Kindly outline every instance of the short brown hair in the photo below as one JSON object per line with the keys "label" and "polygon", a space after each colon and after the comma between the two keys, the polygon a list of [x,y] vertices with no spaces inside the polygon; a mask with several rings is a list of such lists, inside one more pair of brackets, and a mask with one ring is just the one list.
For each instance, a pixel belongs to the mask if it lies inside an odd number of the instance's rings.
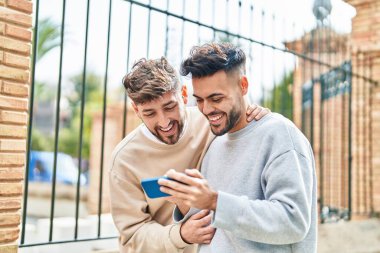
{"label": "short brown hair", "polygon": [[128,95],[134,103],[139,104],[154,100],[162,96],[167,92],[171,91],[174,92],[179,90],[179,81],[178,76],[174,68],[170,65],[165,57],[158,59],[148,60],[144,58],[139,60],[134,64],[130,73],[126,74],[123,79],[122,82],[126,90]]}
{"label": "short brown hair", "polygon": [[218,71],[223,70],[227,73],[236,70],[240,69],[244,75],[245,73],[245,66],[246,58],[245,54],[243,50],[229,43],[209,43],[201,46],[196,46],[191,49],[190,55],[181,65],[181,75],[186,76],[190,74],[192,78],[199,78],[212,75]]}

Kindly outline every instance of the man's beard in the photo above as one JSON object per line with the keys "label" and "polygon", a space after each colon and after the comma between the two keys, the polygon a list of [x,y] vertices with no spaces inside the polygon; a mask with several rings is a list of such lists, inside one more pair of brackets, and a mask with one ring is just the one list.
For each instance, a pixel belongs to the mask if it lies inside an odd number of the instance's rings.
{"label": "man's beard", "polygon": [[218,131],[214,129],[212,125],[209,126],[211,126],[211,130],[215,136],[221,136],[225,134],[231,130],[237,123],[241,116],[241,111],[236,108],[233,108],[227,116],[227,120],[226,124],[224,128]]}
{"label": "man's beard", "polygon": [[183,121],[179,122],[180,121],[172,121],[173,126],[172,126],[173,128],[176,127],[178,128],[176,132],[172,135],[166,136],[162,136],[160,133],[159,127],[155,127],[154,132],[152,132],[158,139],[166,144],[171,145],[176,144],[178,141],[183,130]]}

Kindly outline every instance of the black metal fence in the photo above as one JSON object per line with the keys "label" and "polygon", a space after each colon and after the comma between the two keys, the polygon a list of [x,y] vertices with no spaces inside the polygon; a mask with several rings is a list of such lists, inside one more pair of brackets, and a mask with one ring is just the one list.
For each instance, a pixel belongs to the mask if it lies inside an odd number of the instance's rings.
{"label": "black metal fence", "polygon": [[[33,61],[27,160],[20,247],[115,238],[102,235],[102,214],[104,210],[104,171],[107,165],[107,134],[114,135],[119,133],[109,133],[107,122],[110,105],[122,104],[122,123],[119,141],[128,133],[128,99],[121,87],[120,80],[136,59],[141,57],[154,58],[164,55],[177,67],[192,45],[213,41],[229,41],[240,45],[247,54],[247,75],[253,84],[250,93],[251,101],[261,103],[297,122],[314,147],[318,165],[319,189],[319,200],[322,221],[327,221],[336,208],[339,218],[349,218],[351,211],[351,151],[352,135],[351,92],[353,79],[368,83],[365,87],[369,89],[374,82],[367,77],[368,73],[352,73],[348,44],[343,43],[345,35],[335,32],[329,18],[308,29],[256,7],[251,1],[217,0],[201,1],[136,1],[130,0],[88,1],[72,1],[62,0],[61,7],[51,7],[48,1],[35,0],[35,28],[33,48]],[[48,233],[43,241],[29,242],[26,227],[27,221],[33,217],[28,216],[30,179],[32,154],[35,150],[52,152],[51,177],[48,181],[51,191]],[[68,153],[77,160],[77,176],[70,182],[75,190],[72,239],[58,240],[53,238],[56,207],[56,189],[59,178],[58,162],[60,152]],[[80,201],[82,192],[87,186],[83,182],[82,176],[84,171],[98,170],[98,177],[88,179],[98,181],[97,200],[97,235],[79,238]],[[94,114],[101,114],[100,145],[94,147],[88,133],[93,130]],[[55,119],[47,127],[44,120],[36,120],[43,111],[44,103],[48,118]],[[98,152],[99,167],[92,167],[90,156],[94,149]],[[43,19],[60,16],[54,25],[41,27]],[[333,128],[337,123],[342,133],[339,139],[332,141]],[[334,199],[332,182],[339,182],[339,200]],[[331,150],[340,142],[339,150],[336,154]],[[80,19],[79,25],[67,24]],[[339,156],[339,164],[332,161]],[[339,117],[332,115],[330,111],[335,111]],[[46,145],[41,140],[50,140]],[[77,71],[74,77],[72,67]],[[55,72],[50,77],[47,72]],[[86,194],[94,194],[92,190]]]}

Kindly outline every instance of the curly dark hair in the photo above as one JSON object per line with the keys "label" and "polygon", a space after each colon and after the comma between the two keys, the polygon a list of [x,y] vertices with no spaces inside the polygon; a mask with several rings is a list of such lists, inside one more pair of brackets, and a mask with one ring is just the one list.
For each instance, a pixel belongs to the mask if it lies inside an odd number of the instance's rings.
{"label": "curly dark hair", "polygon": [[180,88],[178,76],[174,68],[170,65],[165,57],[161,57],[160,59],[148,60],[146,58],[142,58],[135,63],[129,73],[125,75],[122,81],[128,95],[135,104],[140,104],[154,100],[160,97],[165,93],[170,91],[177,92]]}
{"label": "curly dark hair", "polygon": [[246,58],[245,54],[243,50],[229,43],[208,43],[201,46],[196,46],[191,49],[190,55],[187,59],[182,62],[180,71],[181,75],[186,76],[190,74],[192,78],[199,78],[212,75],[218,71],[223,70],[227,73],[240,69],[244,75],[245,73],[245,66]]}

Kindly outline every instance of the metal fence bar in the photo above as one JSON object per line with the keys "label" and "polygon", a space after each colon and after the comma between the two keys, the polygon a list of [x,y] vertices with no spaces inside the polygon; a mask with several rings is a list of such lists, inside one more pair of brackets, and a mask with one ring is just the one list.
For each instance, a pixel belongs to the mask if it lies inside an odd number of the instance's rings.
{"label": "metal fence bar", "polygon": [[[180,48],[181,52],[180,50],[181,59],[183,59],[184,46],[184,42],[185,26],[185,21],[182,20],[181,29],[181,44]],[[185,14],[185,0],[183,0],[182,3],[182,16],[186,15]],[[214,15],[215,14],[215,10],[213,10]],[[182,76],[181,77],[182,79]]]}
{"label": "metal fence bar", "polygon": [[[197,19],[200,20],[201,14],[201,0],[198,0],[198,6],[197,17],[198,15]],[[200,27],[201,27],[199,23],[197,27],[198,39],[198,44],[199,46],[201,42],[200,31]]]}
{"label": "metal fence bar", "polygon": [[[310,115],[310,143],[313,148],[314,146],[314,102],[314,62],[311,62],[310,65],[311,85],[311,96]],[[314,34],[315,30],[313,29],[311,32],[311,36],[310,47],[311,57],[314,58]]]}
{"label": "metal fence bar", "polygon": [[168,46],[169,42],[168,44],[169,36],[169,15],[170,17],[169,10],[170,0],[167,0],[166,11],[166,30],[165,34],[166,32],[165,38],[166,36],[165,43],[165,50],[164,54],[166,58],[168,55]]}
{"label": "metal fence bar", "polygon": [[[262,101],[265,102],[264,69],[264,50],[268,48],[272,50],[274,61],[276,52],[282,52],[284,56],[283,65],[283,87],[277,87],[275,76],[273,80],[272,110],[280,109],[281,113],[287,112],[286,97],[286,55],[290,54],[301,59],[306,67],[306,62],[310,63],[311,83],[311,89],[305,90],[305,95],[310,98],[311,107],[302,112],[303,129],[307,120],[310,125],[310,139],[313,146],[314,134],[314,82],[319,78],[321,88],[320,107],[321,147],[320,158],[322,179],[320,184],[321,202],[321,208],[324,204],[323,187],[323,139],[325,127],[323,103],[330,98],[334,99],[339,95],[345,96],[340,87],[330,84],[323,85],[322,67],[331,67],[331,71],[340,70],[349,76],[350,82],[353,77],[361,80],[371,87],[378,82],[372,80],[372,75],[368,75],[364,70],[360,73],[352,73],[352,68],[347,69],[342,65],[338,65],[332,68],[332,61],[326,63],[321,57],[320,30],[318,30],[318,58],[314,54],[314,30],[311,31],[310,48],[310,57],[307,53],[305,35],[302,41],[304,52],[300,53],[295,52],[296,48],[282,48],[275,46],[276,36],[275,26],[276,18],[273,14],[273,43],[266,43],[264,39],[265,11],[261,14],[262,22],[261,41],[253,40],[253,5],[250,5],[250,20],[252,20],[249,37],[241,36],[241,21],[242,1],[238,1],[239,7],[239,24],[238,33],[229,32],[229,9],[230,1],[226,0],[226,30],[222,30],[215,27],[215,7],[213,10],[212,25],[207,25],[199,21],[201,16],[200,1],[198,3],[198,22],[185,17],[185,1],[183,0],[182,16],[169,12],[170,0],[167,0],[167,8],[164,10],[151,6],[151,0],[146,4],[132,0],[123,0],[130,3],[129,18],[127,63],[127,72],[129,67],[131,44],[132,16],[132,9],[134,5],[148,9],[148,16],[146,54],[149,59],[150,52],[150,35],[152,11],[166,15],[166,30],[165,53],[167,57],[169,50],[169,18],[173,17],[180,20],[182,24],[181,57],[183,52],[184,43],[185,23],[197,24],[198,30],[198,45],[201,41],[200,32],[201,28],[210,28],[213,32],[214,40],[218,32],[223,33],[227,38],[234,37],[240,44],[241,40],[250,43],[249,56],[252,62],[252,45],[256,44],[261,46],[262,51],[261,58],[261,83],[263,91]],[[64,0],[63,4],[61,36],[59,80],[58,84],[55,129],[55,141],[54,164],[50,218],[49,243],[24,244],[25,234],[27,195],[24,199],[23,223],[20,247],[33,246],[71,242],[88,241],[102,239],[110,239],[115,237],[101,237],[101,223],[103,180],[104,147],[107,112],[107,97],[109,52],[111,32],[112,0],[109,4],[108,31],[103,103],[100,173],[97,238],[78,239],[78,230],[81,166],[82,156],[84,115],[86,95],[87,53],[90,0],[87,0],[86,33],[85,38],[85,48],[82,79],[82,86],[80,114],[80,128],[78,158],[79,162],[78,178],[76,186],[76,196],[74,240],[60,241],[53,241],[54,201],[56,182],[59,127],[60,103],[62,80],[62,71],[64,36],[66,1]],[[352,149],[351,145],[352,137],[351,114],[348,112],[349,142],[349,215],[351,211]],[[34,54],[32,70],[32,97],[30,101],[30,108],[33,108],[33,93],[36,57],[36,48],[38,25],[38,12],[39,0],[37,2],[36,21],[33,50]],[[28,184],[28,176],[32,129],[33,110],[30,110],[28,137],[27,165],[25,179],[25,188],[27,194]],[[124,101],[123,136],[125,136],[127,120],[127,98],[125,94]],[[349,88],[349,109],[351,112],[352,102],[351,85]],[[314,64],[318,64],[319,72],[318,77],[314,78]],[[276,102],[276,88],[281,94],[281,100]],[[306,83],[306,69],[303,68],[302,82]],[[284,40],[286,36],[286,25],[284,20],[283,24]],[[306,110],[310,112],[310,119],[304,119]],[[273,77],[277,73],[274,62]],[[332,88],[325,93],[324,89]],[[213,6],[215,6],[215,0],[213,0]],[[364,145],[368,144],[364,139]],[[335,99],[333,103],[335,109]],[[366,170],[371,169],[366,166]],[[360,88],[365,89],[364,85]]]}
{"label": "metal fence bar", "polygon": [[[128,73],[130,66],[129,68],[130,57],[130,53],[131,45],[130,47],[131,41],[132,15],[133,3],[130,3],[129,15],[128,34],[127,40],[128,42],[127,52],[126,63],[126,70]],[[124,138],[126,134],[127,122],[127,117],[128,109],[127,105],[128,97],[126,92],[124,92],[124,102],[123,111],[124,109],[123,116],[123,123],[122,138]]]}
{"label": "metal fence bar", "polygon": [[[226,0],[226,5],[225,3],[226,9],[226,22],[225,29],[228,33],[229,29],[229,0]],[[227,39],[229,39],[230,35],[231,34],[227,33]]]}
{"label": "metal fence bar", "polygon": [[349,84],[350,82],[349,89],[349,106],[348,112],[349,110],[348,117],[348,145],[349,143],[348,151],[349,155],[348,164],[348,220],[351,220],[352,216],[352,157],[352,112],[352,90],[353,86],[352,81],[352,71],[348,72],[349,78]]}
{"label": "metal fence bar", "polygon": [[[254,40],[254,39],[225,30],[220,29],[200,22],[195,20],[190,19],[168,11],[169,10],[164,10],[151,6],[152,11],[155,11],[190,23],[214,30],[214,31],[226,34],[227,36],[238,37],[247,41],[253,43],[265,46],[273,49],[277,51],[281,51],[285,52],[290,53],[301,58],[303,58],[311,62],[322,65],[329,68],[333,68],[333,66],[323,62],[319,62],[315,59],[291,50],[286,49],[278,47],[265,43],[261,41]],[[355,73],[351,73],[352,76],[363,78],[365,80],[370,82],[375,85],[378,85],[379,82],[364,76],[361,76]],[[123,0],[129,2],[142,7],[149,8],[147,4],[142,3],[135,0]],[[225,0],[228,1],[230,0]]]}
{"label": "metal fence bar", "polygon": [[[271,107],[272,111],[276,111],[276,77],[275,79],[276,73],[276,69],[275,71],[276,66],[275,54],[275,50],[272,50],[272,74],[273,78],[272,99],[272,103]],[[276,26],[275,27],[276,18],[274,14],[272,16],[272,37],[273,43],[275,42],[276,38],[275,33],[276,35],[276,30],[275,32]]]}
{"label": "metal fence bar", "polygon": [[[286,106],[286,100],[285,102],[286,96],[287,79],[286,66],[286,59],[287,53],[284,52],[283,55],[283,81],[281,82],[280,83],[281,96],[280,111],[283,116],[285,114]],[[283,35],[282,33],[284,44],[286,41],[286,21],[284,17],[283,19],[282,25]]]}
{"label": "metal fence bar", "polygon": [[59,244],[67,243],[80,242],[84,242],[98,240],[105,240],[118,238],[116,236],[112,236],[112,237],[93,238],[88,238],[72,240],[66,240],[54,241],[47,243],[39,243],[23,244],[19,245],[19,248],[32,247],[48,245]]}
{"label": "metal fence bar", "polygon": [[[252,39],[253,35],[253,26],[254,22],[253,17],[253,6],[251,3],[250,7],[249,24],[250,22],[249,30],[250,30],[249,34]],[[248,56],[250,61],[249,68],[249,72],[252,76],[253,70],[252,72],[253,63],[252,65],[253,60],[252,51],[252,44],[249,44],[249,51]],[[251,103],[253,100],[254,99],[251,99]],[[261,81],[259,85],[261,86]],[[240,23],[239,26],[240,28]]]}
{"label": "metal fence bar", "polygon": [[149,56],[150,40],[150,36],[151,20],[151,7],[150,9],[151,4],[151,0],[149,0],[149,5],[148,16],[147,33],[147,40],[146,51],[146,55],[147,59],[151,58]]}
{"label": "metal fence bar", "polygon": [[88,40],[89,22],[90,4],[90,0],[87,0],[86,23],[85,41],[84,46],[84,60],[83,64],[82,85],[81,103],[80,120],[80,129],[79,138],[78,161],[78,172],[76,190],[76,201],[75,216],[75,220],[74,239],[77,239],[78,235],[78,223],[79,211],[80,189],[80,184],[82,165],[82,157],[83,135],[84,114],[85,106],[86,95],[85,85],[86,81],[87,61],[87,50]]}
{"label": "metal fence bar", "polygon": [[[368,90],[369,94],[369,109],[368,107],[369,112],[371,112],[373,107],[373,102],[371,94],[375,94],[373,92],[373,86],[370,85]],[[373,196],[373,166],[374,165],[370,164],[371,168],[369,177],[371,178],[370,183],[370,196]],[[369,58],[369,61],[368,76],[372,77],[372,72],[373,72],[372,68],[373,64],[373,59],[371,55]],[[373,137],[372,135],[373,131],[370,131],[369,136],[369,146],[372,147]],[[370,198],[371,202],[370,204],[371,210],[371,214],[375,213],[374,212],[374,209],[373,198]],[[372,130],[372,118],[370,118],[369,123],[369,129]],[[373,157],[373,155],[372,148],[370,148],[369,151],[369,157]]]}
{"label": "metal fence bar", "polygon": [[[262,51],[260,60],[261,64],[260,71],[261,69],[261,80],[260,84],[262,89],[262,100],[261,104],[265,107],[266,107],[266,93],[265,86],[263,81],[264,73],[264,58],[265,48],[262,44],[261,47],[261,51]],[[265,13],[263,10],[261,13],[261,40],[264,41],[265,35],[264,37],[264,32],[265,22],[264,24],[265,18]]]}
{"label": "metal fence bar", "polygon": [[26,221],[28,200],[29,178],[30,153],[32,140],[33,115],[34,101],[35,74],[36,70],[37,55],[38,33],[39,29],[38,25],[39,19],[39,0],[36,0],[36,10],[34,31],[33,38],[34,43],[33,44],[33,48],[31,72],[31,77],[30,98],[29,109],[28,132],[26,162],[24,181],[24,194],[22,210],[22,217],[21,238],[21,244],[25,244]]}
{"label": "metal fence bar", "polygon": [[[216,3],[215,1],[217,0],[213,0],[212,5],[213,6],[212,9],[212,27],[215,27],[215,15]],[[217,40],[216,39],[216,32],[217,31],[213,30],[213,41]]]}
{"label": "metal fence bar", "polygon": [[[366,112],[366,108],[363,108],[363,110],[361,113],[363,117],[359,117],[362,118],[362,129],[363,133],[362,137],[362,141],[364,148],[362,152],[362,157],[364,157],[363,162],[363,171],[364,169],[363,178],[363,196],[364,212],[366,212],[368,207],[367,198],[367,193],[368,195],[367,188],[367,180],[368,164],[365,158],[367,157],[367,137],[366,139],[367,131],[367,126],[366,122],[367,118]],[[365,104],[367,99],[366,90],[367,83],[364,80],[361,87],[362,99],[363,105]],[[362,63],[361,62],[362,67],[362,75],[365,75],[366,69],[366,57],[364,53],[362,53],[362,59],[361,57]]]}
{"label": "metal fence bar", "polygon": [[239,0],[238,3],[238,32],[237,41],[237,45],[240,45],[240,39],[241,29],[241,25],[242,13],[241,15],[242,9],[242,2]]}
{"label": "metal fence bar", "polygon": [[[301,101],[302,105],[302,109],[301,122],[302,122],[301,127],[302,132],[305,133],[306,129],[306,128],[305,124],[306,120],[303,104],[303,95]],[[302,54],[305,54],[306,56],[307,50],[307,43],[306,38],[307,34],[305,29],[304,32],[303,30],[304,34],[302,37]],[[301,57],[304,68],[303,66],[302,71],[302,84],[305,84],[306,80],[306,59]]]}
{"label": "metal fence bar", "polygon": [[61,26],[61,30],[60,53],[59,73],[57,93],[56,114],[55,134],[54,157],[53,171],[52,182],[52,192],[50,216],[49,238],[49,242],[52,242],[53,232],[54,215],[55,201],[56,181],[57,163],[58,141],[59,136],[60,114],[60,101],[61,97],[62,75],[63,56],[64,34],[65,18],[66,4],[66,0],[63,0],[63,6]]}
{"label": "metal fence bar", "polygon": [[98,224],[97,235],[99,239],[101,232],[101,222],[102,202],[103,182],[104,150],[105,130],[106,126],[105,122],[106,118],[107,111],[106,113],[107,105],[107,96],[108,76],[109,54],[109,49],[111,29],[112,5],[112,0],[110,0],[109,5],[108,29],[107,39],[107,43],[106,62],[105,71],[103,99],[103,104],[102,127],[102,131],[101,148],[100,171],[99,189],[98,210]]}

